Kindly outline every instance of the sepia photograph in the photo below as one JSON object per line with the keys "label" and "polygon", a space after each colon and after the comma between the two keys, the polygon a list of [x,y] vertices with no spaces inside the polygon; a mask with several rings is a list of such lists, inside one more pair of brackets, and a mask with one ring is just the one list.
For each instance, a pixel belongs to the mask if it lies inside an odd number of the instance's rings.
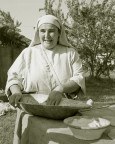
{"label": "sepia photograph", "polygon": [[0,144],[115,144],[115,0],[0,0]]}

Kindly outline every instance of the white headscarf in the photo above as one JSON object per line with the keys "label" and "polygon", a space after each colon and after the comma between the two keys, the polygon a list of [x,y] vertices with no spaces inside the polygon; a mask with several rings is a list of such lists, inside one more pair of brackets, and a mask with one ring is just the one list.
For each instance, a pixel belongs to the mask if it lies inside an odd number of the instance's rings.
{"label": "white headscarf", "polygon": [[70,46],[70,45],[67,40],[67,38],[65,32],[64,26],[63,26],[58,18],[52,15],[44,15],[46,16],[41,16],[43,17],[39,18],[35,27],[35,33],[33,38],[29,46],[33,47],[31,46],[33,46],[41,43],[39,38],[39,34],[38,30],[40,26],[41,25],[45,23],[53,24],[54,25],[60,29],[59,44],[66,46]]}

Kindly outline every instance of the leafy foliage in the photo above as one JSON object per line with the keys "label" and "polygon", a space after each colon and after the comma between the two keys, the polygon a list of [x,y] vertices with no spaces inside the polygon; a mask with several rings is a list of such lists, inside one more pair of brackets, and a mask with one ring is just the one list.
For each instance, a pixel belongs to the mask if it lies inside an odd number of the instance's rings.
{"label": "leafy foliage", "polygon": [[3,88],[5,87],[7,78],[7,72],[11,65],[22,50],[25,47],[27,47],[29,43],[29,39],[28,39],[24,36],[20,34],[20,31],[19,26],[22,24],[17,21],[15,22],[12,18],[9,12],[7,13],[3,11],[0,10],[0,87]]}
{"label": "leafy foliage", "polygon": [[46,14],[51,14],[57,17],[63,22],[66,20],[64,16],[64,14],[61,7],[62,5],[62,0],[58,0],[58,4],[57,2],[56,7],[54,6],[55,4],[55,0],[45,0],[45,3],[44,8],[40,8],[39,11],[43,11],[41,10],[45,11]]}
{"label": "leafy foliage", "polygon": [[89,2],[91,3],[87,4],[85,0],[81,3],[80,4],[78,0],[72,0],[71,2],[68,0],[67,5],[69,10],[69,14],[73,21],[72,29],[69,31],[69,35],[68,36],[72,44],[74,43],[75,48],[77,46],[82,58],[85,62],[85,66],[87,65],[90,71],[90,75],[97,77],[99,77],[103,74],[109,76],[109,72],[115,68],[115,65],[111,63],[112,59],[114,62],[115,46],[115,40],[114,42],[115,36],[115,10],[113,7],[115,4],[114,2],[107,0],[103,0],[102,4],[97,2],[99,1],[93,0]]}
{"label": "leafy foliage", "polygon": [[20,36],[21,29],[20,31],[19,27],[21,24],[21,23],[17,21],[15,23],[14,18],[13,20],[9,12],[7,13],[1,10],[0,11],[0,41],[2,45],[16,45],[17,47],[26,46],[27,46],[27,43],[23,40],[25,37],[21,35]]}

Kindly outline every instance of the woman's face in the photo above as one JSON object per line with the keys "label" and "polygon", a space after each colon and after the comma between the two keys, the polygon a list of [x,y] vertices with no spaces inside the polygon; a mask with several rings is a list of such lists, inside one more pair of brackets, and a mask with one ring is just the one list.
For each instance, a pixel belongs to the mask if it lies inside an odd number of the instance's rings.
{"label": "woman's face", "polygon": [[54,48],[57,44],[59,35],[59,31],[57,27],[55,25],[51,24],[42,24],[39,28],[39,35],[40,41],[44,48],[49,49],[50,49]]}

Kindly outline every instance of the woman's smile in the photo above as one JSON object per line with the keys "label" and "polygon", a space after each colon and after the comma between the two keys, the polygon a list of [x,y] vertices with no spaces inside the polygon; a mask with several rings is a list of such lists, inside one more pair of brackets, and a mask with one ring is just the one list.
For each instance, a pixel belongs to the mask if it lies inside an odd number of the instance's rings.
{"label": "woman's smile", "polygon": [[45,42],[50,43],[53,41],[51,40],[44,40]]}

